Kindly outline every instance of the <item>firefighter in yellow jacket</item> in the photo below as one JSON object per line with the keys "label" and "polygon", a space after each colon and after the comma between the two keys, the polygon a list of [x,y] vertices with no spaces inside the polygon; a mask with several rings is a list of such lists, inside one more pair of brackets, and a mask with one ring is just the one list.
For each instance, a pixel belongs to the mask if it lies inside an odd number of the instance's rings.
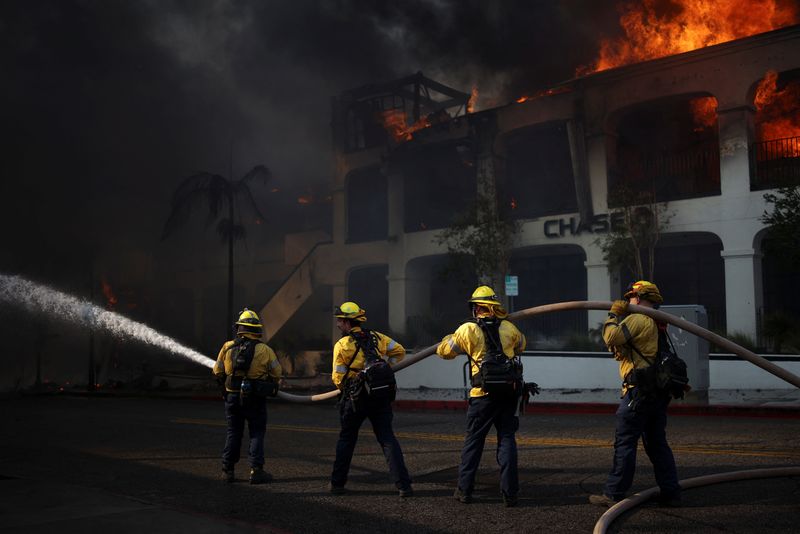
{"label": "firefighter in yellow jacket", "polygon": [[379,332],[365,329],[363,325],[366,320],[366,312],[353,302],[345,302],[335,310],[336,324],[342,335],[335,345],[333,352],[332,377],[333,383],[342,393],[339,407],[341,427],[329,489],[332,494],[343,494],[360,427],[365,419],[369,419],[389,467],[390,473],[401,498],[413,495],[410,477],[406,467],[400,445],[394,434],[392,426],[393,414],[391,404],[394,397],[393,371],[382,365],[393,385],[379,386],[380,390],[367,391],[363,373],[368,364],[386,362],[390,365],[401,361],[405,355],[404,347],[389,337]]}
{"label": "firefighter in yellow jacket", "polygon": [[500,483],[503,501],[506,506],[513,506],[517,504],[519,486],[515,434],[520,424],[516,412],[523,386],[521,367],[518,356],[526,346],[525,336],[509,321],[505,320],[508,314],[502,307],[498,298],[489,286],[479,286],[468,301],[474,320],[463,324],[452,334],[445,337],[437,348],[437,354],[444,359],[454,359],[457,355],[466,353],[471,364],[472,385],[467,416],[467,431],[462,452],[455,498],[464,503],[471,503],[475,478],[482,454],[486,437],[493,425],[497,431],[497,461],[500,467]]}
{"label": "firefighter in yellow jacket", "polygon": [[261,341],[263,330],[257,313],[245,308],[238,317],[236,339],[227,342],[222,346],[213,369],[213,374],[224,383],[225,412],[227,424],[226,441],[222,457],[222,480],[229,483],[234,481],[234,467],[239,459],[245,422],[248,422],[250,441],[249,446],[250,484],[259,484],[271,481],[272,476],[263,470],[264,460],[264,441],[267,421],[266,396],[275,394],[282,375],[282,368],[273,350]]}
{"label": "firefighter in yellow jacket", "polygon": [[590,495],[589,502],[601,506],[611,506],[623,498],[632,485],[635,470],[638,441],[641,436],[645,451],[653,465],[655,477],[660,489],[659,503],[668,506],[681,506],[680,489],[674,457],[666,438],[667,410],[670,399],[669,393],[648,390],[644,384],[637,385],[636,371],[645,369],[650,366],[658,352],[659,327],[667,328],[644,314],[627,314],[628,303],[651,308],[657,307],[664,301],[655,283],[642,280],[631,284],[623,298],[614,302],[603,328],[603,339],[619,364],[619,373],[623,382],[621,402],[616,413],[616,424],[613,465],[606,482],[602,495]]}

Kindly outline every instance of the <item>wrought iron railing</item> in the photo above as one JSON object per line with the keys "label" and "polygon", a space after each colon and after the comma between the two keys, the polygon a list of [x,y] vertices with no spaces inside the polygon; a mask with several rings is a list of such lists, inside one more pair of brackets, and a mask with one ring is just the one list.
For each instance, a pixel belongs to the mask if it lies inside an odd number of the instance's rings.
{"label": "wrought iron railing", "polygon": [[750,151],[751,173],[751,189],[756,190],[783,186],[800,184],[800,136],[764,141],[752,144]]}
{"label": "wrought iron railing", "polygon": [[671,152],[636,152],[619,154],[616,168],[610,169],[610,174],[615,184],[624,185],[635,190],[655,191],[657,201],[676,200],[716,194],[720,192],[719,144],[709,142],[689,149]]}

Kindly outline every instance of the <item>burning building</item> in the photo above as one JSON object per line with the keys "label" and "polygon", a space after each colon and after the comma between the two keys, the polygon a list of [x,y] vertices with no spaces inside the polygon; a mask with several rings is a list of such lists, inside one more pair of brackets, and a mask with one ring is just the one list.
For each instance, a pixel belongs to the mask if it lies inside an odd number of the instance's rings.
{"label": "burning building", "polygon": [[[516,308],[563,300],[614,300],[633,275],[625,272],[610,272],[599,242],[613,224],[621,190],[646,193],[670,215],[655,251],[655,279],[671,303],[705,305],[711,328],[757,336],[763,315],[784,308],[800,314],[796,301],[780,289],[781,281],[798,275],[783,271],[774,257],[764,254],[764,191],[788,183],[800,183],[800,25],[719,41],[705,41],[691,50],[662,48],[667,57],[635,56],[616,64],[610,58],[614,43],[604,46],[598,62],[570,81],[500,107],[472,112],[475,93],[459,92],[418,74],[388,83],[350,90],[333,99],[333,134],[336,166],[333,179],[333,231],[329,242],[304,234],[291,235],[295,269],[265,306],[266,330],[275,334],[313,293],[323,291],[331,303],[354,299],[365,307],[373,324],[427,343],[450,328],[466,314],[462,301],[477,281],[441,274],[447,264],[446,248],[436,237],[491,179],[500,207],[519,223],[508,271],[520,278]],[[602,320],[602,312],[545,318],[524,326],[537,338],[586,331]]]}

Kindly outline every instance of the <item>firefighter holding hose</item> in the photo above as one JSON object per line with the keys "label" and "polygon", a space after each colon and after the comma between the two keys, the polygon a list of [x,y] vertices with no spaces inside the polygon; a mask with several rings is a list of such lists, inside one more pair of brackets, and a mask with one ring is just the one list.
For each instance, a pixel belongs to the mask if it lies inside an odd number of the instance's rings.
{"label": "firefighter holding hose", "polygon": [[404,461],[402,450],[392,428],[393,413],[391,403],[395,399],[396,383],[391,364],[401,361],[405,355],[404,347],[386,335],[365,328],[366,312],[354,302],[345,302],[335,309],[336,326],[343,335],[334,346],[332,368],[332,381],[342,394],[339,405],[341,427],[329,489],[331,493],[337,495],[346,493],[345,486],[360,427],[366,418],[370,420],[375,436],[381,447],[393,480],[402,499],[413,495],[410,477]]}
{"label": "firefighter holding hose", "polygon": [[235,339],[227,342],[222,346],[212,372],[224,386],[225,412],[227,424],[226,443],[223,451],[221,480],[228,483],[235,482],[234,467],[239,460],[245,422],[248,422],[250,441],[249,446],[250,484],[260,484],[272,481],[272,475],[264,470],[264,442],[267,420],[266,397],[276,395],[282,374],[282,368],[273,350],[261,341],[263,327],[257,314],[245,308],[240,314],[236,323],[237,331]]}
{"label": "firefighter holding hose", "polygon": [[455,498],[464,504],[471,503],[475,479],[487,435],[492,426],[496,427],[498,441],[497,448],[497,461],[500,467],[500,482],[502,498],[506,507],[516,506],[518,502],[518,461],[515,434],[520,424],[516,411],[523,387],[522,367],[517,356],[525,349],[526,337],[509,321],[505,320],[508,314],[503,308],[493,290],[487,286],[480,286],[473,293],[468,302],[473,319],[463,324],[452,334],[445,337],[437,348],[437,355],[444,359],[454,359],[457,355],[466,353],[470,362],[472,386],[467,415],[467,431],[462,451]]}
{"label": "firefighter holding hose", "polygon": [[640,377],[647,376],[642,372],[651,366],[658,351],[659,335],[659,325],[651,318],[643,314],[634,313],[626,315],[629,303],[649,308],[656,308],[664,301],[656,284],[642,280],[629,285],[622,299],[614,302],[603,328],[603,339],[619,364],[619,372],[623,381],[621,402],[616,412],[616,425],[613,464],[601,495],[590,495],[589,502],[596,505],[608,507],[623,499],[632,484],[635,470],[638,441],[641,436],[645,451],[653,465],[655,477],[660,489],[659,503],[666,506],[681,506],[681,497],[674,457],[666,438],[667,408],[671,398],[667,392],[651,390]]}

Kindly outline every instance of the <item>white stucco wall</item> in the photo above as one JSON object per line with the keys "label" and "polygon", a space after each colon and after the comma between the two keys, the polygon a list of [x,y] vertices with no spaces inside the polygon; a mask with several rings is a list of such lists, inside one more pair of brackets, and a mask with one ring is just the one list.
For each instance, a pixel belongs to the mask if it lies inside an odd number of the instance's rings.
{"label": "white stucco wall", "polygon": [[[614,389],[620,387],[620,382],[617,363],[612,358],[560,357],[523,357],[525,380],[535,382],[545,389]],[[463,367],[467,360],[465,356],[460,356],[453,360],[444,360],[434,355],[405,369],[397,374],[398,387],[405,389],[429,388],[436,389],[457,389],[463,387]],[[795,387],[746,361],[728,361],[712,360],[709,365],[710,379],[710,389],[796,389]],[[783,362],[775,361],[776,365],[800,376],[800,362]]]}

